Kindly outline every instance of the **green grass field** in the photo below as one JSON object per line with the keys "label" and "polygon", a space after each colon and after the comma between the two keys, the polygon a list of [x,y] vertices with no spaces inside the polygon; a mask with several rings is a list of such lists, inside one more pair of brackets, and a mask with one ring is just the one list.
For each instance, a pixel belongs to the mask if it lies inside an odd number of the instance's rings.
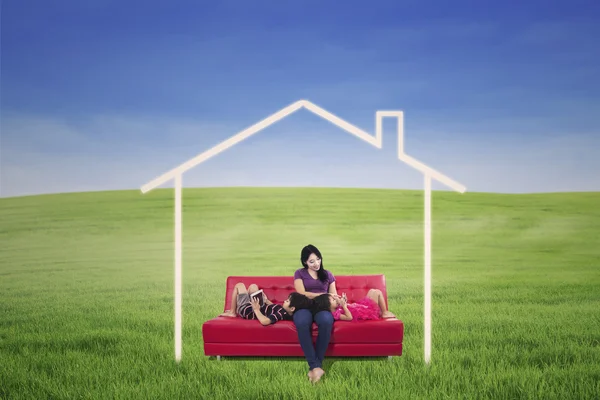
{"label": "green grass field", "polygon": [[[599,399],[600,391],[600,193],[573,193],[522,195],[434,192],[432,199],[432,364],[426,368],[423,356],[423,191],[320,189],[231,188],[227,189],[183,189],[183,359],[179,365],[174,362],[173,190],[161,189],[143,195],[138,191],[65,194],[0,199],[0,399],[83,398],[215,398],[230,399],[283,398],[538,399]],[[322,250],[324,266],[337,275],[375,273],[386,274],[390,308],[405,324],[404,355],[393,359],[326,359],[324,379],[313,387],[306,378],[307,366],[303,359],[209,359],[203,355],[201,324],[223,311],[225,280],[228,275],[290,275],[299,267],[300,249],[310,242]]]}

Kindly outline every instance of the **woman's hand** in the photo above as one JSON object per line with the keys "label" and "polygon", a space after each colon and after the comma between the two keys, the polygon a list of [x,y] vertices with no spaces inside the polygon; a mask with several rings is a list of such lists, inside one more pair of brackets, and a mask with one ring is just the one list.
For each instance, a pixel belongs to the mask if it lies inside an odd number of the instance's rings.
{"label": "woman's hand", "polygon": [[345,291],[341,296],[338,294],[332,294],[333,297],[338,300],[342,298],[344,298],[347,302],[347,297]]}

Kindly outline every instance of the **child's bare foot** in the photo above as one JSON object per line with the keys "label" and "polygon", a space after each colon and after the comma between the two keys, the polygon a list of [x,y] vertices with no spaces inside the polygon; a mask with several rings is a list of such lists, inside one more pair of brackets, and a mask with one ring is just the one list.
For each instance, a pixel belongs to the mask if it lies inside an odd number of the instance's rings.
{"label": "child's bare foot", "polygon": [[233,311],[229,310],[227,310],[227,311],[221,314],[220,315],[220,316],[229,317],[236,317],[236,315]]}
{"label": "child's bare foot", "polygon": [[381,317],[385,319],[386,318],[395,318],[395,315],[389,311],[384,311],[386,312],[383,312]]}

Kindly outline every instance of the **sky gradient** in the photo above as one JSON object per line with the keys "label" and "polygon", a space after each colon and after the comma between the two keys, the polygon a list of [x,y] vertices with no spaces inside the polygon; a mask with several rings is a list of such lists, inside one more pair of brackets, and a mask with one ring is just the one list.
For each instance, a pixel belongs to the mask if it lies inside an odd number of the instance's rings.
{"label": "sky gradient", "polygon": [[[45,2],[25,0],[1,3],[1,46],[0,197],[93,190],[139,189],[142,185],[299,99],[306,99],[374,135],[376,110],[403,110],[405,118],[405,152],[466,186],[468,191],[510,193],[600,190],[600,53],[598,49],[600,5],[597,1],[550,2],[531,1],[524,5],[493,2],[344,2],[342,7],[315,1],[280,4],[253,2],[120,2],[111,0]],[[303,109],[183,175],[184,187],[219,186],[300,186],[367,187],[423,189],[423,175],[396,159],[397,138],[393,120],[385,120],[381,151]],[[451,190],[435,182],[433,189]]]}

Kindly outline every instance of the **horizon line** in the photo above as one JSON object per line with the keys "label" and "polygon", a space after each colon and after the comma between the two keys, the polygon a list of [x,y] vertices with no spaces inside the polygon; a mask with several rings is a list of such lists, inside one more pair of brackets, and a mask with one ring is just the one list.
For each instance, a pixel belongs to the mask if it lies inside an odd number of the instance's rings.
{"label": "horizon line", "polygon": [[[263,189],[267,190],[271,189],[284,190],[344,190],[367,191],[391,191],[414,192],[423,192],[423,189],[405,188],[386,188],[364,187],[336,186],[270,186],[234,185],[229,186],[196,186],[184,187],[181,189],[204,190],[221,190],[244,189]],[[138,187],[127,189],[104,189],[80,191],[75,190],[71,191],[52,192],[48,192],[33,194],[26,194],[10,196],[0,196],[0,200],[5,199],[12,199],[28,197],[43,196],[73,195],[80,194],[96,194],[114,192],[140,192]],[[514,196],[540,195],[547,194],[592,194],[596,193],[600,194],[600,190],[579,190],[563,191],[558,190],[554,191],[516,192],[471,191],[468,193],[472,194],[482,194],[491,195]],[[452,193],[453,189],[433,189],[432,187],[431,192],[443,193]],[[156,188],[152,191],[160,191],[175,190],[175,188],[165,187],[161,188]]]}

